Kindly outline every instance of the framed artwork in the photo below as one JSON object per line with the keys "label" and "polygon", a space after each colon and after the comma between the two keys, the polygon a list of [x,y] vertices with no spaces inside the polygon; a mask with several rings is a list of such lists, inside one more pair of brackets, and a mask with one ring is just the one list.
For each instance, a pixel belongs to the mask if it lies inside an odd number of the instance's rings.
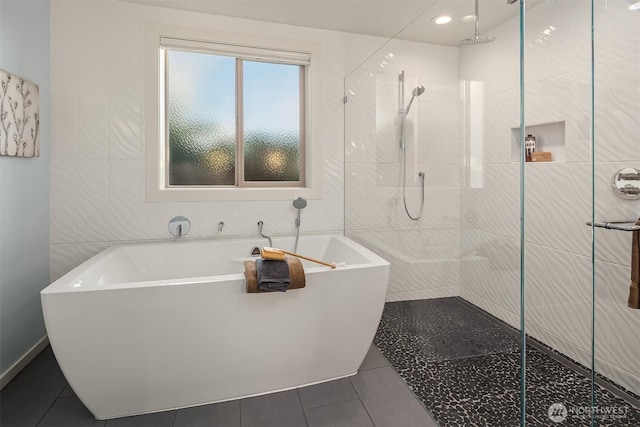
{"label": "framed artwork", "polygon": [[0,69],[0,156],[23,157],[39,157],[40,152],[39,139],[39,86],[34,83],[23,78]]}

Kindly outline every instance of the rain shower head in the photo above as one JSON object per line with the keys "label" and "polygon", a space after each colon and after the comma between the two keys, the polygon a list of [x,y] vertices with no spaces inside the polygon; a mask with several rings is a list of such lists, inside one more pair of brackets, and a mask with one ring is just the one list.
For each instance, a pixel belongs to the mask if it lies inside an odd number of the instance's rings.
{"label": "rain shower head", "polygon": [[496,37],[492,36],[479,36],[479,9],[478,0],[475,0],[475,32],[473,37],[469,38],[459,41],[459,46],[471,46],[490,43],[495,41]]}
{"label": "rain shower head", "polygon": [[470,38],[459,41],[459,45],[462,46],[469,46],[474,45],[485,44],[490,43],[496,40],[496,36],[477,36],[477,35]]}

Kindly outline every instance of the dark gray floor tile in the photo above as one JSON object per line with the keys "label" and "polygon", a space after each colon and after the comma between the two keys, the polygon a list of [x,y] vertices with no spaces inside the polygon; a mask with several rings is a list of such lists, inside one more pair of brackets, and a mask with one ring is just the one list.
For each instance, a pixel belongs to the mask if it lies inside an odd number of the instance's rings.
{"label": "dark gray floor tile", "polygon": [[77,397],[67,397],[65,398],[58,398],[38,425],[38,427],[64,427],[105,426],[106,421],[97,421]]}
{"label": "dark gray floor tile", "polygon": [[374,344],[372,344],[359,369],[361,370],[372,369],[386,366],[390,366],[389,362],[380,351]]}
{"label": "dark gray floor tile", "polygon": [[306,427],[307,425],[300,399],[296,390],[287,391],[240,400],[242,427]]}
{"label": "dark gray floor tile", "polygon": [[56,360],[54,354],[50,345],[47,345],[33,360],[33,361],[52,360]]}
{"label": "dark gray floor tile", "polygon": [[349,379],[345,378],[302,388],[298,390],[304,410],[311,408],[358,399],[358,397]]}
{"label": "dark gray floor tile", "polygon": [[426,427],[438,427],[425,409],[391,367],[380,368],[363,371],[350,379],[369,415],[377,427],[419,426]]}
{"label": "dark gray floor tile", "polygon": [[176,411],[166,411],[162,412],[142,415],[113,419],[108,421],[106,425],[108,427],[172,427],[176,415]]}
{"label": "dark gray floor tile", "polygon": [[0,393],[0,423],[1,427],[24,426],[35,426],[51,406],[66,385],[66,381],[55,360],[42,360],[28,364]]}
{"label": "dark gray floor tile", "polygon": [[321,407],[305,410],[309,427],[375,427],[359,399],[347,402],[343,402]]}
{"label": "dark gray floor tile", "polygon": [[69,384],[67,382],[67,384],[60,394],[59,397],[67,397],[76,396],[75,392],[73,390]]}
{"label": "dark gray floor tile", "polygon": [[231,401],[189,408],[181,409],[177,411],[174,427],[241,427],[240,412],[240,400]]}

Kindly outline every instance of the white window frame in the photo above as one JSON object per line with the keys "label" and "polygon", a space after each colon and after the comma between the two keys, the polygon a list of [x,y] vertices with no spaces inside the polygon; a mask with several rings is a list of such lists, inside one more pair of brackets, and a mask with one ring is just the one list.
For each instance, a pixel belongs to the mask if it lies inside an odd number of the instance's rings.
{"label": "white window frame", "polygon": [[169,186],[167,178],[165,131],[162,119],[164,117],[165,93],[161,80],[163,63],[161,46],[167,46],[167,40],[172,40],[179,46],[181,40],[188,40],[191,47],[201,42],[211,53],[211,46],[222,48],[229,46],[236,50],[244,46],[248,49],[265,49],[274,54],[288,55],[292,52],[302,52],[313,60],[313,70],[320,70],[320,48],[314,43],[244,34],[232,33],[199,28],[184,27],[148,22],[146,26],[146,69],[145,152],[145,187],[146,201],[151,202],[225,201],[256,200],[287,200],[300,196],[311,199],[322,199],[323,156],[320,143],[313,137],[312,122],[320,123],[317,118],[321,105],[321,86],[318,78],[312,78],[314,74],[310,66],[306,67],[304,99],[305,121],[305,128],[300,131],[305,135],[304,149],[304,164],[301,164],[301,185],[295,182],[295,186],[282,186],[282,183],[259,183],[259,186],[246,187],[242,186]]}

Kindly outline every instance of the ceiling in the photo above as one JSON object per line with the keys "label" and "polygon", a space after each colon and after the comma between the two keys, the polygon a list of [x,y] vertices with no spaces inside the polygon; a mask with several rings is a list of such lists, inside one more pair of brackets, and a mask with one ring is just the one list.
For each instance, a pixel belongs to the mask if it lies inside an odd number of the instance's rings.
{"label": "ceiling", "polygon": [[[459,40],[472,36],[474,32],[474,22],[460,22],[461,17],[474,14],[474,0],[342,0],[290,0],[286,1],[258,0],[124,0],[126,1],[190,11],[331,30],[378,36],[389,38],[399,35],[403,39],[443,45],[457,46]],[[518,4],[507,5],[507,0],[480,0],[480,33],[484,34],[492,28],[518,15],[519,8]],[[437,25],[432,22],[433,17],[445,14],[451,16],[454,20],[446,25]],[[526,2],[529,8],[544,0],[530,0]]]}

